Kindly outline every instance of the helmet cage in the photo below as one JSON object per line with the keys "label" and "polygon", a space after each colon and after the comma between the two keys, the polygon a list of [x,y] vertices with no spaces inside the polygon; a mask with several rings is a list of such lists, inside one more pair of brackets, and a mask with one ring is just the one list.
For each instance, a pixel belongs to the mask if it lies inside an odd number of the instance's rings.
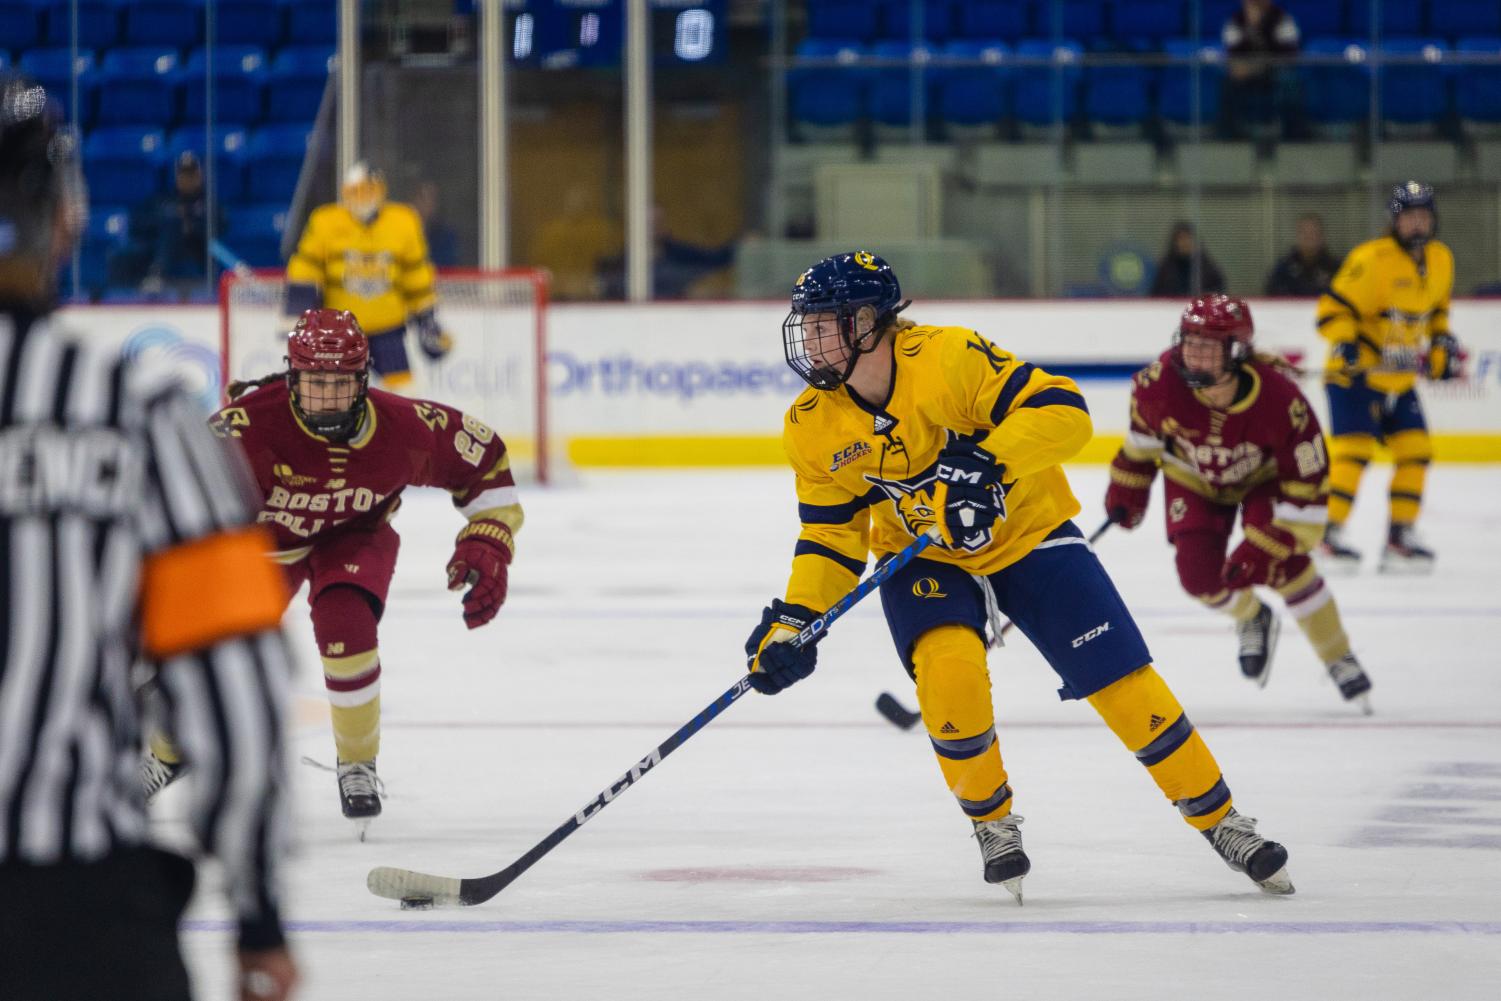
{"label": "helmet cage", "polygon": [[[1174,333],[1171,358],[1175,368],[1188,386],[1195,389],[1207,388],[1216,384],[1226,375],[1233,374],[1250,359],[1251,353],[1250,345],[1244,340],[1219,332],[1200,330],[1185,331],[1181,326]],[[1187,364],[1184,354],[1184,342],[1187,337],[1219,342],[1222,348],[1223,372],[1217,375],[1191,368]]]}
{"label": "helmet cage", "polygon": [[[289,361],[287,379],[292,405],[299,419],[308,429],[321,436],[337,441],[348,440],[359,427],[366,402],[369,377],[368,370],[355,373],[339,368],[298,368],[291,366]],[[334,411],[310,411],[304,407],[299,376],[303,373],[349,374],[355,377],[355,394],[350,408]]]}
{"label": "helmet cage", "polygon": [[[363,417],[369,382],[369,344],[353,315],[345,311],[310,309],[303,313],[289,339],[287,357],[287,383],[294,412],[309,430],[334,440],[346,440],[357,430]],[[355,391],[349,407],[333,411],[310,409],[305,403],[299,377],[301,373],[347,374],[353,377]]]}
{"label": "helmet cage", "polygon": [[[809,385],[820,390],[835,390],[849,379],[860,355],[873,351],[876,342],[872,339],[881,322],[879,317],[863,335],[857,333],[857,319],[860,309],[872,305],[868,303],[852,304],[838,304],[790,309],[782,326],[784,338],[784,353],[787,364]],[[834,334],[823,333],[814,337],[805,322],[810,314],[834,314],[836,330]],[[832,353],[824,342],[835,337],[844,355],[842,367],[830,364],[827,359]],[[808,350],[810,339],[814,342],[813,351]],[[815,360],[814,354],[821,356],[824,360]]]}

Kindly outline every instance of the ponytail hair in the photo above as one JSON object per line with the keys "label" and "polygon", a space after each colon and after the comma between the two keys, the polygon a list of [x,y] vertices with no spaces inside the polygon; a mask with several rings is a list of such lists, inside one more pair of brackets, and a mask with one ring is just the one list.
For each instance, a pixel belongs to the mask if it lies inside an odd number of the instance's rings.
{"label": "ponytail hair", "polygon": [[1295,381],[1307,375],[1306,371],[1301,367],[1294,364],[1281,355],[1259,350],[1253,352],[1252,360],[1268,366],[1285,376]]}
{"label": "ponytail hair", "polygon": [[247,392],[261,387],[278,380],[285,379],[289,373],[285,371],[268,374],[257,379],[245,380],[234,380],[229,383],[226,389],[227,398],[231,401],[236,400]]}

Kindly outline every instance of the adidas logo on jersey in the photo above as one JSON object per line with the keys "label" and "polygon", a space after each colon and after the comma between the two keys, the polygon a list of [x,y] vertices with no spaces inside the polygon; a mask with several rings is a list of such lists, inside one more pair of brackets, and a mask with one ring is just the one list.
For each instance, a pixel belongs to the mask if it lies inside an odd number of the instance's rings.
{"label": "adidas logo on jersey", "polygon": [[960,731],[950,722],[946,721],[944,725],[941,727],[940,732],[944,734],[956,734]]}
{"label": "adidas logo on jersey", "polygon": [[1156,714],[1151,714],[1149,721],[1149,733],[1155,733],[1166,721],[1164,717]]}

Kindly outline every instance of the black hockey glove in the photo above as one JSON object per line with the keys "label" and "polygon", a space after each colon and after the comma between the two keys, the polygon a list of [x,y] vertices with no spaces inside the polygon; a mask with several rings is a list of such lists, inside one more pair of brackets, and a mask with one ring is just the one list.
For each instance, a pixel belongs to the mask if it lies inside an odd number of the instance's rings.
{"label": "black hockey glove", "polygon": [[950,549],[976,550],[986,545],[995,523],[1006,518],[1004,475],[1004,466],[996,463],[994,456],[971,441],[955,440],[939,452],[933,496],[941,542]]}
{"label": "black hockey glove", "polygon": [[1461,374],[1462,355],[1457,340],[1449,333],[1437,333],[1430,338],[1425,367],[1428,378],[1438,381],[1444,381],[1456,378]]}
{"label": "black hockey glove", "polygon": [[451,339],[441,328],[437,320],[433,309],[428,309],[411,317],[420,348],[428,358],[435,361],[444,358],[451,348]]}
{"label": "black hockey glove", "polygon": [[805,606],[790,604],[775,598],[771,605],[763,610],[761,621],[745,643],[750,683],[761,694],[775,694],[810,675],[816,667],[817,645],[795,648],[788,642],[819,615]]}

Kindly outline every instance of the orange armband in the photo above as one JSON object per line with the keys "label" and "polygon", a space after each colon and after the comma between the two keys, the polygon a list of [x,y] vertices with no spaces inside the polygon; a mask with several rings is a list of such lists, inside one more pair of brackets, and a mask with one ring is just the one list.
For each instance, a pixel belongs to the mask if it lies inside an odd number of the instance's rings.
{"label": "orange armband", "polygon": [[264,527],[250,526],[190,541],[149,556],[144,567],[140,597],[143,648],[148,656],[161,659],[211,646],[219,641],[277,627],[289,598],[282,570],[268,557],[274,542]]}

